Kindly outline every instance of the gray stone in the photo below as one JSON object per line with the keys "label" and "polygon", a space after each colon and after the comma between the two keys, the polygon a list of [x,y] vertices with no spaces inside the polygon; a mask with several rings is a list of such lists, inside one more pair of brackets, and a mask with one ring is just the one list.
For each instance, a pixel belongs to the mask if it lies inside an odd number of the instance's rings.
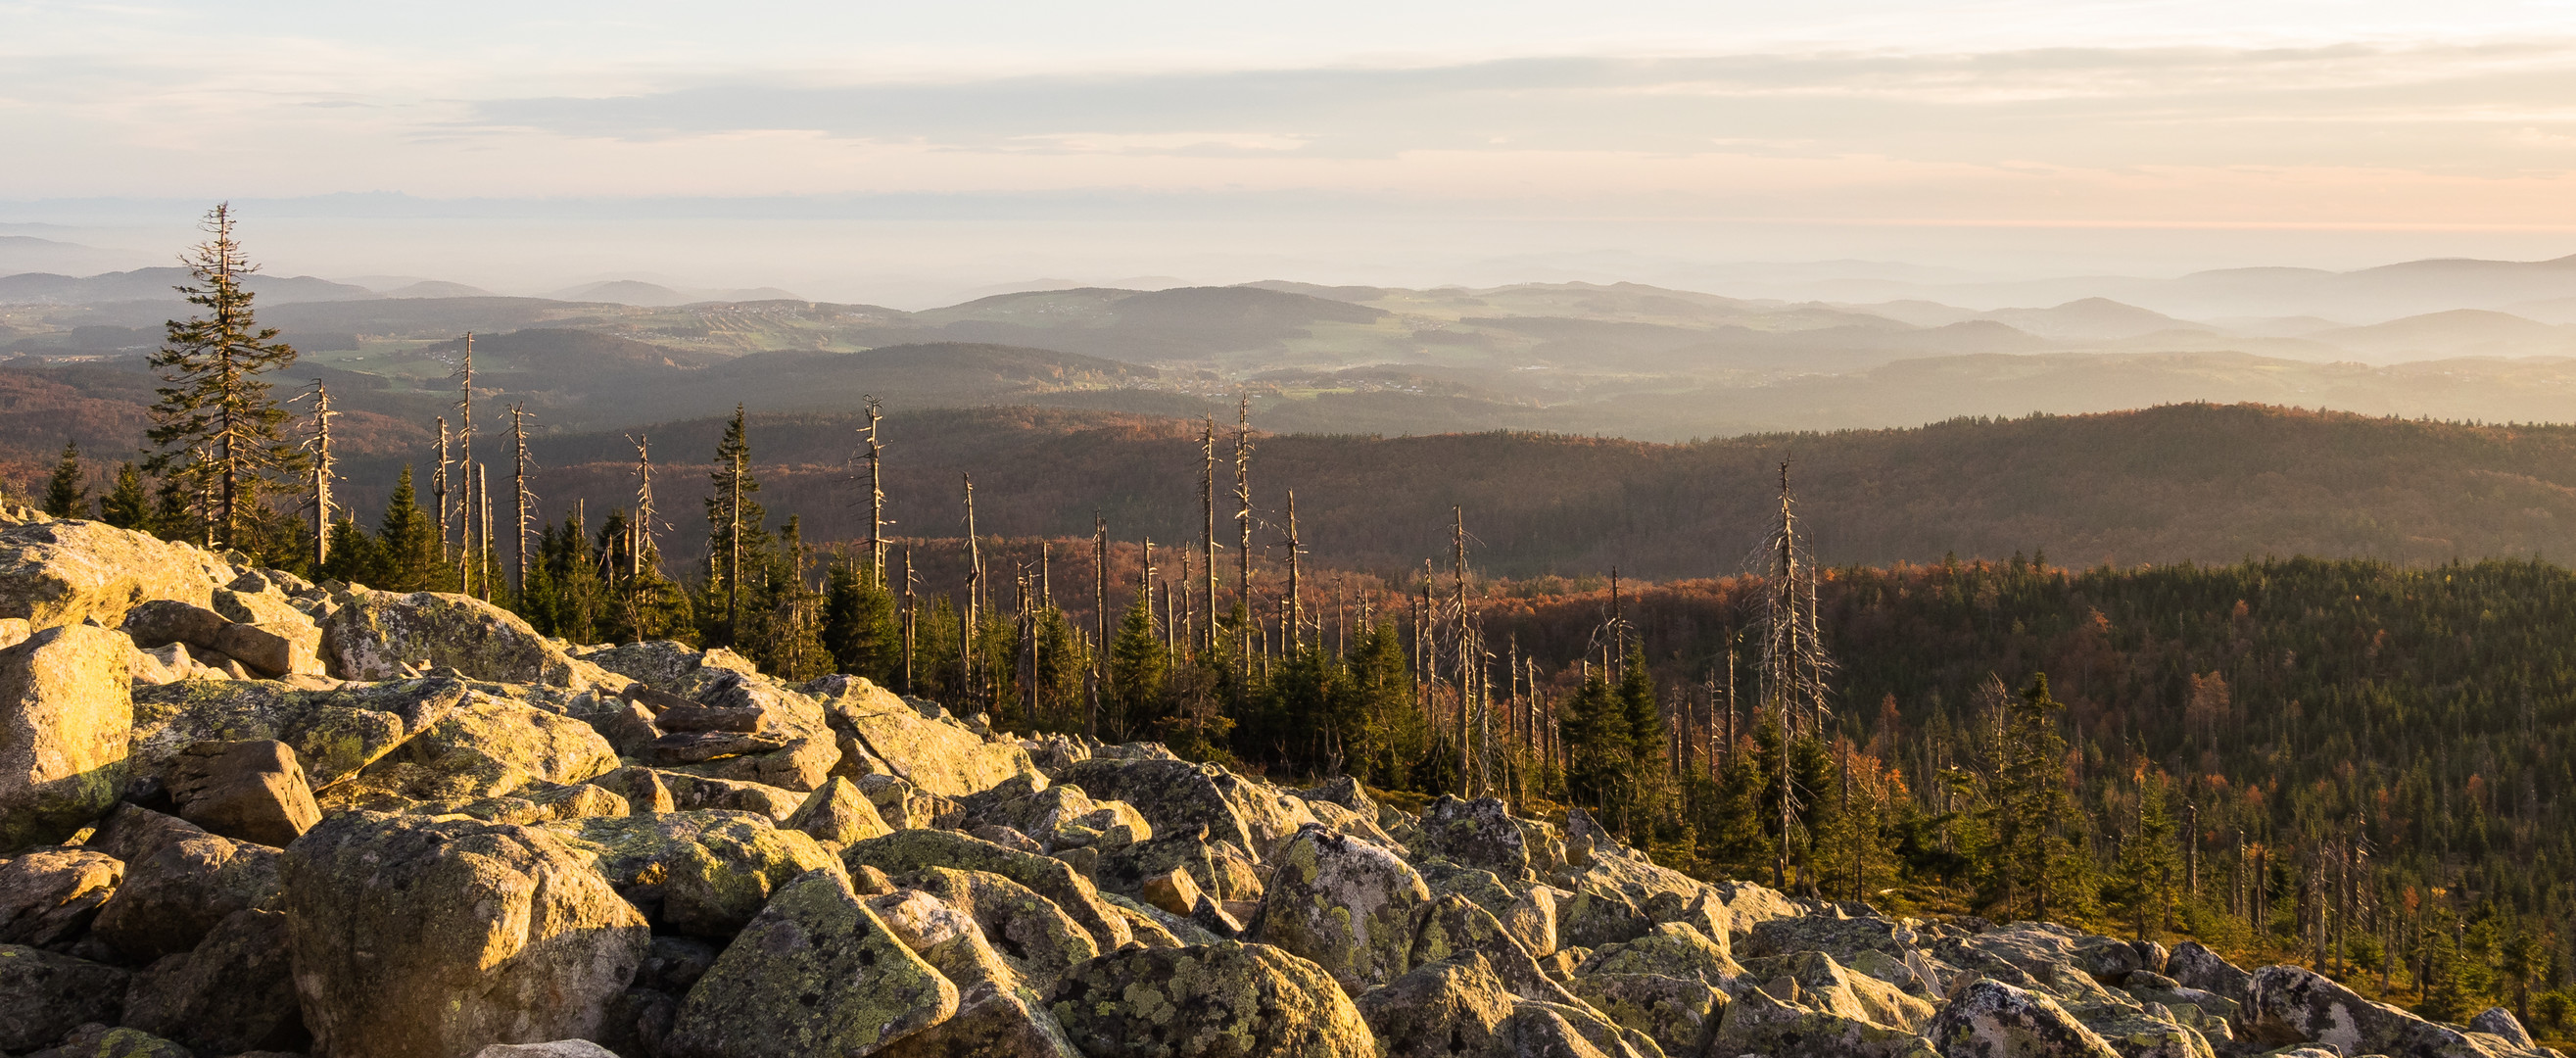
{"label": "gray stone", "polygon": [[1375,1058],[1377,1047],[1357,1008],[1324,969],[1272,946],[1228,941],[1213,945],[1172,949],[1125,948],[1085,963],[1068,976],[1051,997],[1049,1008],[1077,1047],[1095,1058]]}
{"label": "gray stone", "polygon": [[664,1050],[666,1058],[802,1058],[811,1055],[865,1056],[882,1052],[895,1042],[945,1021],[958,1010],[958,989],[899,939],[890,927],[863,903],[840,872],[815,871],[790,882],[729,945],[683,1000]]}
{"label": "gray stone", "polygon": [[590,856],[545,828],[357,812],[328,818],[288,849],[284,874],[298,994],[318,1052],[338,1058],[452,1058],[493,1042],[536,1042],[596,1036],[647,954],[649,926],[592,867]]}
{"label": "gray stone", "polygon": [[277,740],[193,744],[173,760],[165,783],[181,817],[220,835],[282,849],[321,818],[305,775],[292,748]]}
{"label": "gray stone", "polygon": [[1432,896],[1415,871],[1392,852],[1356,838],[1321,828],[1309,828],[1287,843],[1274,860],[1268,891],[1251,929],[1255,939],[1321,965],[1354,997],[1391,980],[1407,971],[1416,913]]}
{"label": "gray stone", "polygon": [[1492,797],[1464,800],[1444,795],[1433,802],[1424,812],[1419,823],[1421,836],[1414,851],[1419,855],[1441,857],[1464,866],[1490,871],[1502,878],[1519,880],[1530,877],[1530,858],[1524,835],[1501,800]]}
{"label": "gray stone", "polygon": [[192,951],[163,958],[135,977],[127,996],[122,1022],[206,1054],[236,1054],[246,1051],[302,1051],[308,1044],[291,967],[291,931],[285,914],[272,911],[244,910],[227,917]]}
{"label": "gray stone", "polygon": [[39,848],[0,863],[0,943],[57,949],[80,938],[123,877],[126,867],[121,861],[95,851],[78,848]]}
{"label": "gray stone", "polygon": [[147,855],[127,862],[126,875],[93,924],[94,935],[127,955],[146,960],[193,950],[220,923],[236,912],[249,909],[276,909],[280,891],[280,853],[277,849],[203,833],[166,844]]}
{"label": "gray stone", "polygon": [[1969,982],[1933,1020],[1924,1033],[1944,1058],[2118,1058],[2111,1046],[2047,995],[1988,980]]}
{"label": "gray stone", "polygon": [[[128,755],[134,721],[127,656],[134,649],[124,634],[93,626],[72,625],[38,631],[24,642],[0,650],[0,854],[33,845],[58,843],[107,813],[125,793],[129,780]],[[5,589],[6,562],[0,560],[0,589]]]}
{"label": "gray stone", "polygon": [[129,978],[127,970],[18,945],[0,944],[0,1051],[23,1053],[53,1044],[82,1023],[118,1021]]}

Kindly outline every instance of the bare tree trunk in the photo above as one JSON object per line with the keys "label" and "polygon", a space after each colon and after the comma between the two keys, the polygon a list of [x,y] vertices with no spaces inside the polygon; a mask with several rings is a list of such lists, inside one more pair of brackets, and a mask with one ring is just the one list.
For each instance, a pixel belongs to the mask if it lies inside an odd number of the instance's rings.
{"label": "bare tree trunk", "polygon": [[1105,521],[1095,512],[1095,616],[1096,638],[1092,651],[1091,682],[1085,726],[1085,737],[1097,739],[1099,713],[1102,692],[1106,677],[1105,667],[1109,643],[1107,607],[1107,574],[1108,540]]}
{"label": "bare tree trunk", "polygon": [[514,470],[514,535],[515,567],[513,593],[523,598],[529,566],[529,541],[534,497],[527,487],[530,461],[524,431],[524,401],[511,405]]}
{"label": "bare tree trunk", "polygon": [[473,454],[475,427],[473,412],[473,332],[466,332],[458,377],[460,381],[459,465],[467,478],[459,501],[460,587],[471,594],[473,573],[478,561],[475,550],[476,532],[475,511],[479,502],[476,494],[480,471]]}
{"label": "bare tree trunk", "polygon": [[1287,589],[1288,599],[1287,617],[1289,626],[1286,642],[1292,656],[1302,652],[1302,637],[1303,625],[1301,565],[1302,544],[1299,537],[1295,506],[1295,496],[1292,488],[1286,492],[1287,544],[1289,564]]}
{"label": "bare tree trunk", "polygon": [[327,563],[329,555],[331,514],[333,505],[331,490],[334,473],[334,461],[331,449],[330,420],[336,413],[331,410],[326,386],[317,379],[315,386],[315,399],[312,479],[315,537],[314,561],[318,578],[320,568]]}
{"label": "bare tree trunk", "polygon": [[437,437],[437,463],[433,476],[433,487],[439,530],[439,557],[442,564],[452,561],[451,542],[455,534],[454,514],[450,505],[450,435],[446,419],[442,416],[436,419]]}
{"label": "bare tree trunk", "polygon": [[866,457],[869,467],[871,527],[868,539],[871,574],[874,583],[881,588],[885,585],[887,543],[883,535],[885,494],[883,490],[881,473],[882,449],[879,439],[879,424],[881,417],[881,403],[869,394],[865,399],[867,422],[865,429]]}
{"label": "bare tree trunk", "polygon": [[1213,414],[1206,416],[1202,434],[1203,463],[1202,500],[1204,524],[1202,542],[1205,583],[1204,592],[1208,621],[1202,648],[1212,652],[1216,649],[1219,573],[1216,555],[1215,475],[1216,469]]}

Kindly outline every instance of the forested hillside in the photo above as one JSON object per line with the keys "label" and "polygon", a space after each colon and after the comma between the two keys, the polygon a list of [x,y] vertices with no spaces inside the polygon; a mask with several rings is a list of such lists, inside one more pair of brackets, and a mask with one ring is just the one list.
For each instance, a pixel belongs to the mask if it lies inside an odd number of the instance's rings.
{"label": "forested hillside", "polygon": [[[1624,572],[1652,580],[1736,573],[1765,529],[1779,462],[1789,460],[1825,562],[1877,564],[2045,552],[2064,565],[2219,562],[2266,556],[2373,557],[2414,564],[2493,556],[2576,557],[2576,428],[2471,426],[2245,406],[2184,405],[2102,415],[1949,422],[1919,429],[1758,436],[1675,445],[1527,433],[1392,438],[1257,434],[1251,472],[1258,547],[1275,556],[1285,532],[1285,493],[1296,491],[1302,538],[1316,563],[1393,574],[1447,554],[1451,507],[1463,506],[1482,569],[1513,577]],[[914,412],[894,407],[884,422],[889,513],[902,537],[943,538],[963,533],[960,475],[975,477],[983,532],[1006,537],[1089,537],[1096,512],[1118,540],[1195,538],[1199,532],[1200,422],[1143,416],[1037,409]],[[852,416],[762,415],[753,410],[749,446],[773,510],[799,512],[813,541],[863,537]],[[632,502],[633,433],[532,440],[540,510],[557,519],[582,500],[594,512]],[[657,426],[649,434],[668,503],[696,505],[723,420]],[[435,455],[426,448],[350,460],[351,503],[373,511],[402,460],[426,469]],[[1230,461],[1232,422],[1219,422],[1220,457]],[[670,545],[675,558],[700,554],[685,536]]]}

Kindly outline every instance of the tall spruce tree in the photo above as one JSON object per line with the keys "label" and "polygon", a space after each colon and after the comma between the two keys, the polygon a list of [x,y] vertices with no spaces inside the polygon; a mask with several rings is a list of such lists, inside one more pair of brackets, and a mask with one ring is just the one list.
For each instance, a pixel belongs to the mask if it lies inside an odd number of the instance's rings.
{"label": "tall spruce tree", "polygon": [[255,543],[253,510],[270,478],[300,466],[301,452],[281,434],[289,415],[274,402],[262,374],[292,365],[297,355],[292,347],[277,340],[278,329],[258,327],[245,279],[256,271],[234,238],[234,222],[228,203],[216,205],[201,227],[211,236],[184,259],[192,279],[177,289],[203,311],[187,320],[168,321],[165,344],[148,361],[166,384],[158,389],[147,437],[158,448],[147,467],[166,476],[176,467],[196,476],[209,501],[204,504],[205,542],[225,547]]}
{"label": "tall spruce tree", "polygon": [[57,518],[85,518],[89,512],[89,496],[77,444],[67,441],[57,465],[49,479],[43,507],[47,514]]}
{"label": "tall spruce tree", "polygon": [[141,472],[133,462],[128,461],[120,464],[113,488],[99,503],[100,520],[114,527],[128,529],[145,529],[151,520],[150,499],[144,488]]}
{"label": "tall spruce tree", "polygon": [[840,672],[866,677],[882,686],[896,686],[902,670],[902,637],[894,596],[876,579],[874,563],[837,562],[828,573],[823,612],[823,640]]}
{"label": "tall spruce tree", "polygon": [[739,404],[716,451],[710,476],[710,492],[704,501],[708,526],[708,575],[705,581],[703,627],[706,640],[713,645],[734,646],[742,641],[749,607],[758,604],[746,585],[767,565],[765,511],[754,498],[760,484],[751,469],[745,408]]}

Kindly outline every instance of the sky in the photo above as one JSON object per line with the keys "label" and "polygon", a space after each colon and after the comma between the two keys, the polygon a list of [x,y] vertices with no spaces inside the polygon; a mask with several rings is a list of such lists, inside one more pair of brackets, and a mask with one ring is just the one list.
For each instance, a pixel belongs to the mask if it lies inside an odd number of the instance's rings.
{"label": "sky", "polygon": [[1796,3],[941,3],[75,3],[0,0],[0,231],[163,259],[208,202],[232,199],[278,270],[338,276],[425,276],[519,291],[627,274],[705,288],[779,286],[812,296],[920,302],[1024,279],[1440,283],[1629,278],[1705,287],[1811,273],[2017,277],[2072,273],[2162,274],[2251,263],[2350,268],[2427,256],[2560,257],[2576,249],[2576,2],[1899,2],[1848,0]]}

